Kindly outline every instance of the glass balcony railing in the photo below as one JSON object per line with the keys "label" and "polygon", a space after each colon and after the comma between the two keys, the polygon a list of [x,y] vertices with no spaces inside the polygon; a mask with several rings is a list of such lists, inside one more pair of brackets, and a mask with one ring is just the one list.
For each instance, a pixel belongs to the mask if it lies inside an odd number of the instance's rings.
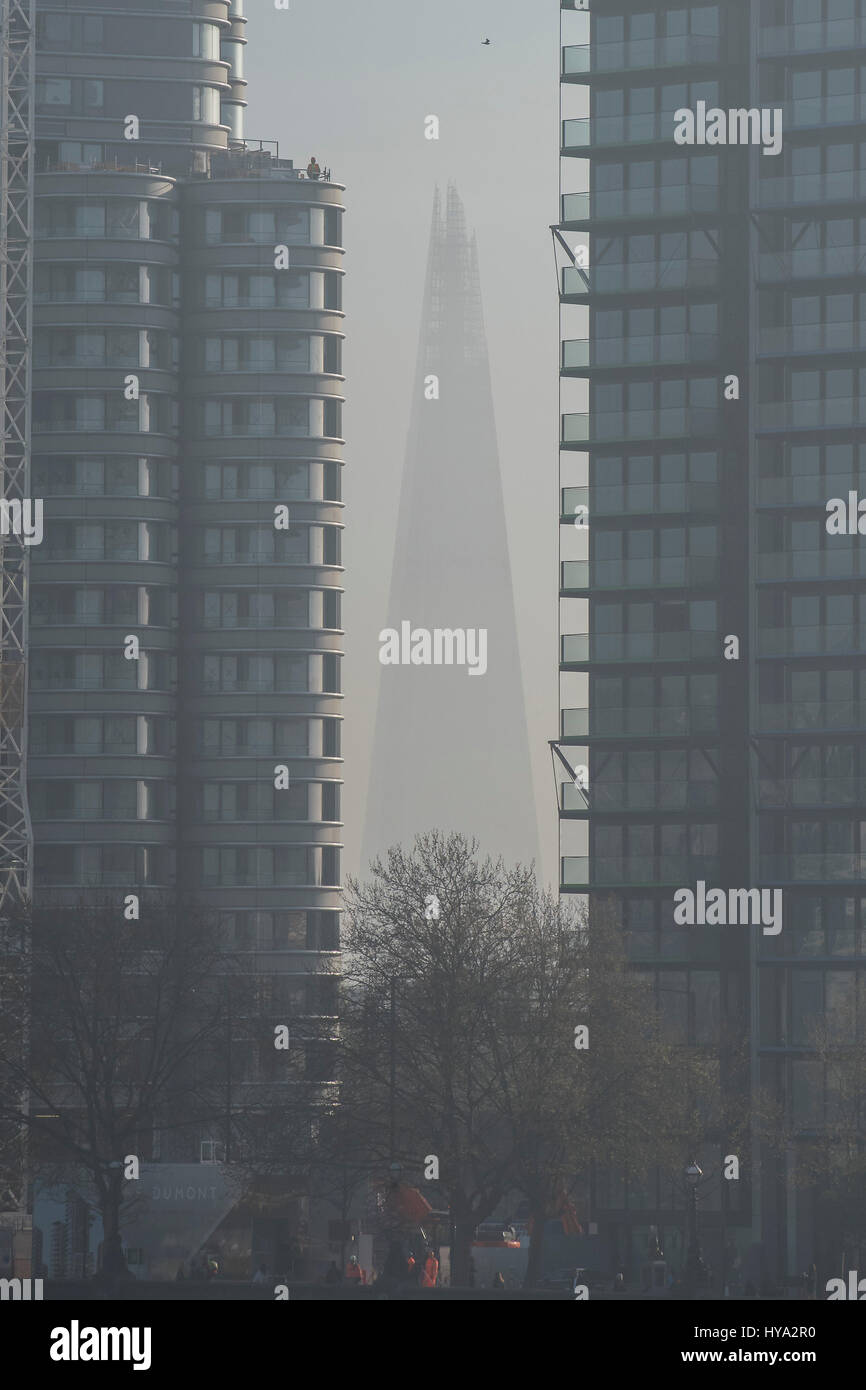
{"label": "glass balcony railing", "polygon": [[759,179],[757,203],[762,208],[790,205],[795,206],[828,202],[858,202],[866,196],[866,170],[849,170],[810,174],[802,174],[786,176],[764,176]]}
{"label": "glass balcony railing", "polygon": [[591,218],[605,219],[640,218],[716,212],[719,208],[719,188],[714,185],[694,183],[579,192],[561,195],[561,223],[585,221]]}
{"label": "glass balcony railing", "polygon": [[656,291],[689,288],[712,288],[718,284],[719,264],[715,259],[675,259],[663,262],[655,261],[601,264],[585,269],[582,274],[576,267],[565,267],[563,271],[562,292],[564,296],[595,294],[630,294],[641,291]]}
{"label": "glass balcony railing", "polygon": [[718,432],[720,414],[715,409],[683,407],[642,411],[584,412],[562,415],[562,444],[592,441],[599,441],[710,436]]}
{"label": "glass balcony railing", "polygon": [[587,589],[589,582],[589,563],[586,559],[578,561],[561,562],[560,586],[562,590],[568,590]]}
{"label": "glass balcony railing", "polygon": [[828,125],[862,122],[866,116],[866,93],[848,93],[793,100],[782,104],[783,116],[783,127],[785,131],[810,129]]}
{"label": "glass balcony railing", "polygon": [[589,367],[623,366],[712,361],[718,353],[718,335],[683,332],[679,333],[570,340],[562,341],[561,370],[566,371]]}
{"label": "glass balcony railing", "polygon": [[849,320],[843,321],[760,329],[758,336],[758,354],[784,353],[791,354],[813,352],[854,350],[860,351],[866,348],[866,322]]}
{"label": "glass balcony railing", "polygon": [[719,726],[719,711],[716,705],[691,705],[680,707],[654,706],[604,706],[590,708],[588,737],[595,738],[666,737],[716,733]]}
{"label": "glass balcony railing", "polygon": [[760,877],[762,881],[775,882],[855,882],[863,879],[866,874],[866,855],[857,852],[835,853],[808,853],[798,851],[797,853],[760,856]]}
{"label": "glass balcony railing", "polygon": [[829,538],[826,549],[760,553],[757,558],[757,570],[759,580],[778,581],[813,579],[866,578],[866,551],[859,542],[859,536]]}
{"label": "glass balcony railing", "polygon": [[799,399],[788,401],[761,403],[758,407],[758,429],[763,430],[784,430],[800,428],[843,428],[866,424],[866,398],[840,396],[825,398]]}
{"label": "glass balcony railing", "polygon": [[855,17],[846,18],[808,21],[802,21],[782,26],[761,27],[758,32],[758,52],[763,55],[771,55],[846,49],[866,43],[866,19]]}
{"label": "glass balcony railing", "polygon": [[562,590],[585,589],[591,584],[593,588],[655,587],[678,587],[708,585],[718,582],[719,565],[717,557],[667,557],[628,558],[621,560],[566,561],[561,564],[561,586]]}
{"label": "glass balcony railing", "polygon": [[860,652],[866,643],[866,624],[858,625],[852,622],[840,624],[806,624],[758,629],[757,636],[758,656],[766,656]]}
{"label": "glass balcony railing", "polygon": [[678,36],[618,41],[590,45],[586,44],[565,46],[562,51],[562,75],[567,76],[596,72],[607,72],[689,65],[696,63],[716,63],[719,57],[719,40],[716,36],[683,35]]}
{"label": "glass balcony railing", "polygon": [[857,244],[835,247],[796,249],[792,251],[762,252],[758,258],[758,277],[761,282],[772,283],[801,278],[818,278],[848,276],[861,273],[866,259],[866,250]]}
{"label": "glass balcony railing", "polygon": [[561,738],[567,738],[582,737],[588,735],[589,723],[589,710],[585,707],[572,709],[561,709]]}
{"label": "glass balcony railing", "polygon": [[623,144],[642,144],[664,140],[673,141],[675,124],[674,111],[643,114],[571,119],[562,121],[562,149],[576,149]]}
{"label": "glass balcony railing", "polygon": [[592,883],[597,886],[654,883],[687,886],[702,878],[705,882],[719,876],[719,861],[716,856],[633,856],[612,858],[564,856],[561,862],[561,884],[568,888]]}
{"label": "glass balcony railing", "polygon": [[[717,781],[673,780],[640,782],[623,780],[615,782],[591,782],[588,790],[589,808],[592,812],[646,812],[712,809],[719,804],[719,787]],[[579,790],[572,783],[562,783],[563,810],[579,812],[588,809]]]}
{"label": "glass balcony railing", "polygon": [[866,701],[848,700],[828,700],[824,701],[792,701],[784,703],[760,703],[758,710],[758,727],[760,731],[784,731],[861,730],[866,724]]}
{"label": "glass balcony railing", "polygon": [[710,661],[717,659],[719,652],[719,639],[714,632],[677,632],[593,633],[563,635],[561,639],[561,659],[563,664],[582,663],[588,661],[611,662],[639,662],[656,660],[683,661],[699,660]]}
{"label": "glass balcony railing", "polygon": [[778,807],[831,806],[852,806],[866,804],[866,778],[849,776],[836,778],[828,777],[776,779],[759,779],[759,798],[762,805]]}
{"label": "glass balcony railing", "polygon": [[[574,518],[576,506],[589,506],[590,514],[609,515],[717,511],[719,504],[719,485],[711,482],[682,482],[611,484],[597,483],[592,486],[566,488],[562,490],[562,517]],[[830,492],[826,496],[846,496],[847,492]]]}
{"label": "glass balcony railing", "polygon": [[587,885],[589,881],[589,861],[587,857],[566,856],[561,859],[560,881],[563,887],[571,887]]}
{"label": "glass balcony railing", "polygon": [[847,499],[849,490],[858,491],[862,496],[866,491],[866,475],[862,478],[835,475],[819,476],[805,475],[758,478],[758,503],[764,505],[812,505],[824,508],[831,497]]}

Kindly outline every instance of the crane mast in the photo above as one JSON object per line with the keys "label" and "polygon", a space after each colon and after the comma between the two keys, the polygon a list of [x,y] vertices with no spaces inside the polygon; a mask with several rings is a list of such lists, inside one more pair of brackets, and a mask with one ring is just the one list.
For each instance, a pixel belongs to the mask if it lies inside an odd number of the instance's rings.
{"label": "crane mast", "polygon": [[33,842],[27,795],[26,757],[27,749],[28,547],[24,532],[24,508],[30,497],[32,297],[34,153],[34,0],[0,0],[0,349],[0,918],[31,899]]}

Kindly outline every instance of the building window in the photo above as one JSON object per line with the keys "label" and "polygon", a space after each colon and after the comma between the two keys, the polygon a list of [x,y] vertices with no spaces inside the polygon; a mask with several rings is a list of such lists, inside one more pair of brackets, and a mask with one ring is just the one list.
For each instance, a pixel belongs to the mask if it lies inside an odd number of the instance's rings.
{"label": "building window", "polygon": [[219,29],[215,24],[194,22],[192,26],[192,56],[213,60],[219,60]]}
{"label": "building window", "polygon": [[36,103],[37,109],[49,109],[54,108],[69,109],[72,105],[72,79],[59,77],[37,78],[36,87]]}

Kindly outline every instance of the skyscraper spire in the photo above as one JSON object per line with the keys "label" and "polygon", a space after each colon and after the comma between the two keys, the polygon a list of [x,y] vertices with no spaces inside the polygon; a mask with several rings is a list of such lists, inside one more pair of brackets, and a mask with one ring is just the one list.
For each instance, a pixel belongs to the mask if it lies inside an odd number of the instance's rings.
{"label": "skyscraper spire", "polygon": [[[454,185],[448,185],[443,216],[440,191],[435,191],[419,349],[387,619],[382,625],[380,661],[388,658],[386,631],[401,640],[400,664],[383,664],[363,849],[364,869],[371,858],[420,831],[437,828],[477,835],[484,850],[527,863],[537,855],[537,831],[497,446],[475,241],[467,235],[463,205]],[[479,652],[486,633],[486,671],[479,660],[473,673],[469,654]],[[436,630],[447,634],[437,643]]]}

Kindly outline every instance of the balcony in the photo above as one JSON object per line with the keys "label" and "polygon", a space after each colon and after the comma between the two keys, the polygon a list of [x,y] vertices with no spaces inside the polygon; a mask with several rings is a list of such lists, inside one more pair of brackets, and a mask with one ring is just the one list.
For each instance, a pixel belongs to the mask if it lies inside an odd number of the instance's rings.
{"label": "balcony", "polygon": [[561,590],[568,591],[603,589],[706,586],[715,584],[719,577],[719,563],[716,557],[697,556],[693,557],[678,556],[674,557],[646,557],[607,561],[599,560],[564,561],[561,565]]}
{"label": "balcony", "polygon": [[758,51],[761,56],[769,56],[851,49],[866,44],[866,19],[853,17],[847,18],[796,22],[788,25],[763,27],[759,29]]}
{"label": "balcony", "polygon": [[639,706],[602,706],[590,708],[588,737],[592,739],[603,738],[624,739],[650,737],[666,738],[700,736],[717,733],[719,726],[719,713],[717,705],[691,705],[679,707],[656,705]]}
{"label": "balcony", "polygon": [[634,856],[615,858],[563,857],[561,861],[561,883],[563,887],[608,886],[654,884],[667,884],[677,887],[695,883],[700,879],[708,882],[719,876],[719,861],[717,857],[694,857],[678,855],[674,856]]}
{"label": "balcony", "polygon": [[782,176],[766,176],[759,179],[757,198],[757,206],[763,209],[788,206],[815,205],[826,203],[855,203],[863,200],[866,195],[866,171],[858,170]]}
{"label": "balcony", "polygon": [[799,279],[819,279],[858,275],[862,274],[864,262],[864,249],[859,244],[815,249],[799,249],[791,251],[761,252],[758,258],[758,280],[764,283],[775,283]]}
{"label": "balcony", "polygon": [[859,806],[866,804],[866,778],[849,776],[834,778],[828,777],[773,779],[760,779],[758,788],[760,804],[765,807],[785,808]]}
{"label": "balcony", "polygon": [[825,475],[800,474],[792,476],[758,478],[758,504],[765,506],[815,506],[824,511],[828,499],[835,498],[846,498],[850,489],[866,494],[866,476],[860,478],[849,475]]}
{"label": "balcony", "polygon": [[797,853],[760,856],[761,882],[783,883],[787,882],[806,883],[810,882],[823,883],[856,883],[866,877],[866,855],[855,852],[841,853]]}
{"label": "balcony", "polygon": [[586,737],[589,729],[589,710],[585,707],[561,710],[561,738],[565,739]]}
{"label": "balcony", "polygon": [[[562,493],[562,521],[573,520],[577,506],[588,506],[591,514],[618,516],[697,512],[717,512],[719,505],[719,486],[713,482],[676,482],[609,484],[597,482],[590,486],[563,488]],[[845,496],[844,491],[826,494],[826,496]],[[821,506],[827,498],[821,492]]]}
{"label": "balcony", "polygon": [[843,578],[866,579],[866,550],[858,543],[860,537],[829,537],[825,549],[758,553],[757,562],[758,580],[774,582],[797,580],[831,580]]}
{"label": "balcony", "polygon": [[[643,782],[624,780],[616,782],[591,782],[588,793],[590,813],[651,813],[714,809],[719,803],[719,786],[716,780],[649,781]],[[579,790],[572,783],[562,783],[562,812],[586,813],[587,807]]]}
{"label": "balcony", "polygon": [[716,287],[719,277],[719,264],[717,259],[683,259],[656,261],[600,264],[582,271],[566,266],[562,272],[562,297],[610,294],[630,295],[635,293],[658,292],[687,289],[703,289]]}
{"label": "balcony", "polygon": [[665,334],[569,340],[562,341],[561,371],[565,374],[589,367],[598,368],[711,362],[718,354],[718,335],[682,332]]}
{"label": "balcony", "polygon": [[759,431],[787,431],[795,429],[813,429],[852,428],[866,423],[866,398],[840,396],[827,398],[799,399],[787,401],[760,403],[757,409]]}
{"label": "balcony", "polygon": [[845,623],[841,624],[806,624],[757,629],[757,654],[761,657],[861,653],[866,643],[866,624]]}
{"label": "balcony", "polygon": [[866,346],[866,322],[850,320],[798,325],[760,329],[758,336],[758,354],[766,356],[777,355],[789,355],[843,351],[862,351]]}
{"label": "balcony", "polygon": [[758,729],[762,732],[809,732],[862,730],[866,725],[866,701],[844,700],[828,701],[792,701],[784,703],[760,703],[758,710]]}
{"label": "balcony", "polygon": [[682,183],[647,187],[579,192],[561,195],[561,220],[563,224],[584,222],[593,219],[603,220],[640,219],[718,212],[720,204],[719,188],[715,185]]}
{"label": "balcony", "polygon": [[711,632],[678,631],[674,632],[597,633],[570,634],[561,636],[561,661],[563,665],[580,665],[589,662],[608,663],[662,661],[715,661],[719,659],[720,646],[718,636]]}
{"label": "balcony", "polygon": [[643,411],[583,412],[562,415],[561,445],[615,441],[689,438],[714,436],[719,430],[719,411],[708,408],[678,407]]}
{"label": "balcony", "polygon": [[632,115],[570,119],[562,121],[561,141],[563,153],[592,148],[655,143],[662,141],[673,141],[674,127],[674,111]]}
{"label": "balcony", "polygon": [[562,49],[562,74],[564,78],[595,73],[676,67],[698,64],[716,64],[719,59],[719,41],[717,37],[698,35],[677,36],[618,41],[610,43],[570,45]]}
{"label": "balcony", "polygon": [[786,132],[815,129],[827,126],[861,123],[866,117],[866,93],[849,93],[810,98],[802,98],[782,104],[783,116],[783,127]]}

